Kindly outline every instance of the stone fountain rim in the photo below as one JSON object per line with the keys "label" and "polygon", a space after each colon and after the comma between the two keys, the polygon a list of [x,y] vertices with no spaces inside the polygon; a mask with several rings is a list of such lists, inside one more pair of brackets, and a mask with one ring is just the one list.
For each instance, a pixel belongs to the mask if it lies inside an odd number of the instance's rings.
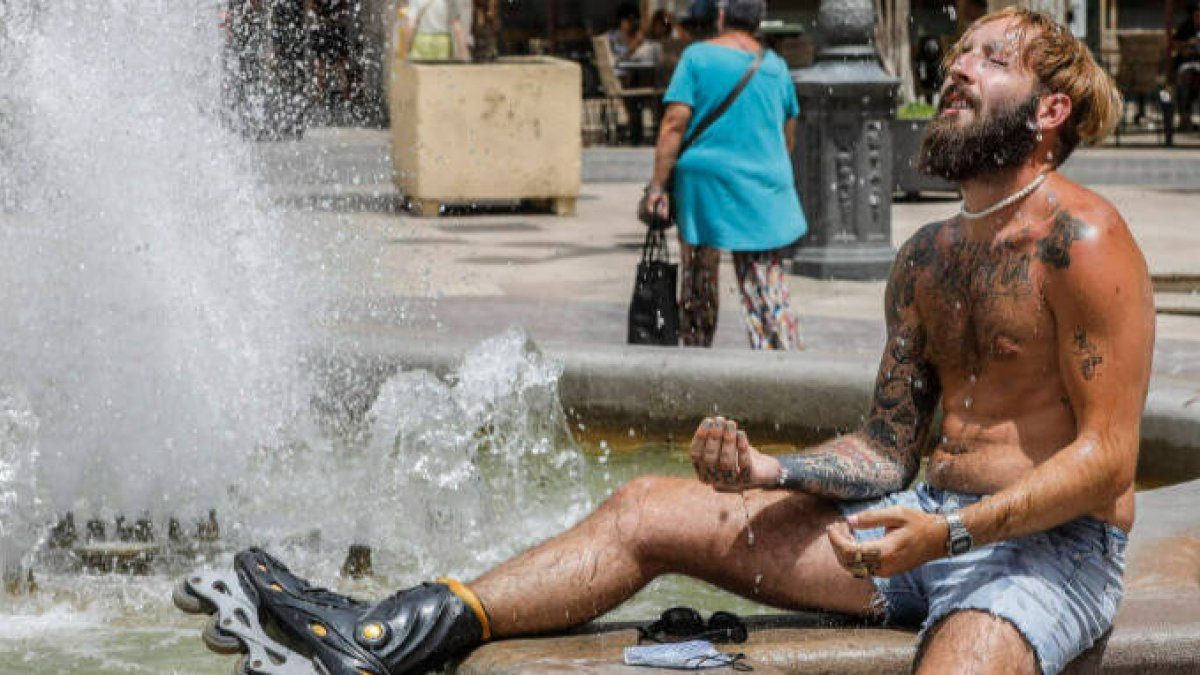
{"label": "stone fountain rim", "polygon": [[[856,427],[871,395],[877,367],[877,355],[805,352],[780,353],[721,348],[698,350],[622,345],[586,345],[548,341],[535,347],[564,368],[559,387],[564,408],[573,416],[634,425],[694,421],[715,412],[779,430],[798,426],[821,429],[844,429]],[[333,363],[348,359],[375,371],[377,383],[397,370],[425,369],[439,375],[452,371],[479,341],[444,336],[428,337],[357,338],[323,350],[315,361]],[[1173,448],[1195,447],[1200,436],[1200,390],[1192,382],[1155,375],[1151,380],[1142,422],[1142,441]]]}

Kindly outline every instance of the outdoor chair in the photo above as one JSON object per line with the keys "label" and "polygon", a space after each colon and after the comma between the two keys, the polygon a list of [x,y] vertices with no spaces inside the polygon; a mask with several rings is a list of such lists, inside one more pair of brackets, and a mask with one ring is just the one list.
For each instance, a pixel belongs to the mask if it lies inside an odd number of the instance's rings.
{"label": "outdoor chair", "polygon": [[1137,103],[1137,112],[1131,126],[1126,111],[1122,111],[1121,119],[1116,131],[1116,144],[1120,144],[1121,136],[1141,126],[1146,110],[1152,106],[1161,113],[1161,123],[1154,131],[1161,134],[1165,144],[1172,145],[1174,128],[1173,109],[1165,87],[1167,76],[1167,34],[1161,30],[1139,30],[1119,30],[1117,34],[1118,55],[1115,78],[1127,104]]}
{"label": "outdoor chair", "polygon": [[[610,142],[620,140],[621,130],[624,125],[620,124],[622,112],[628,114],[626,105],[627,101],[640,101],[646,103],[653,111],[666,89],[655,87],[626,88],[617,73],[616,61],[606,34],[593,36],[592,42],[597,70],[600,77],[601,86],[607,102],[605,118],[606,130]],[[634,106],[635,114],[642,114],[642,107]],[[632,119],[627,123],[636,124]]]}

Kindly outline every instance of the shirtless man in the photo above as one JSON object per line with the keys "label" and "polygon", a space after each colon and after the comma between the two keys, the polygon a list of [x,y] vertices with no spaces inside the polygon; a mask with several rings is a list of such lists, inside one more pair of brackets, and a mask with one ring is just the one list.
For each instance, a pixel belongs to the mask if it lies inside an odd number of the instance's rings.
{"label": "shirtless man", "polygon": [[[1144,260],[1125,223],[1109,203],[1055,172],[1080,140],[1097,141],[1113,129],[1120,105],[1114,86],[1075,37],[1045,16],[1012,7],[977,21],[948,55],[939,118],[932,124],[921,158],[928,170],[962,183],[965,204],[957,217],[926,226],[901,248],[886,286],[887,337],[871,408],[862,429],[795,455],[776,457],[758,452],[733,420],[707,419],[696,432],[690,453],[700,480],[645,476],[624,486],[579,525],[484,574],[468,586],[449,580],[410,589],[371,606],[312,588],[255,548],[238,555],[236,565],[262,610],[282,621],[334,672],[417,673],[490,639],[560,630],[600,616],[664,573],[688,574],[750,598],[786,608],[821,608],[881,617],[892,624],[922,626],[917,673],[1056,673],[1108,630],[1121,597],[1126,535],[1132,525],[1140,417],[1148,386],[1154,325],[1151,287]],[[928,438],[938,403],[944,412],[940,440]],[[925,482],[908,487],[930,445]]]}

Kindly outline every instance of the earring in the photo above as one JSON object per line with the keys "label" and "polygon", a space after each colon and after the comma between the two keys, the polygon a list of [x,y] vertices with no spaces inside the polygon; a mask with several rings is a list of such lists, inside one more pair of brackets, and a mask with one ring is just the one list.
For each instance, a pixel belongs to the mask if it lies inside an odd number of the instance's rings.
{"label": "earring", "polygon": [[1041,130],[1040,127],[1036,134],[1036,141],[1040,143],[1043,139],[1043,135]]}

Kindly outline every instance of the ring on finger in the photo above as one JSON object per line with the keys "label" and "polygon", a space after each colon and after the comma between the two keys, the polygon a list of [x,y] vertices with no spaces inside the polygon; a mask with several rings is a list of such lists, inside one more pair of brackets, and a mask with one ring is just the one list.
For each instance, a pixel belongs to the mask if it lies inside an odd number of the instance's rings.
{"label": "ring on finger", "polygon": [[854,552],[853,563],[856,566],[862,566],[863,560],[862,551],[860,546],[856,544],[854,548]]}
{"label": "ring on finger", "polygon": [[847,569],[855,578],[866,578],[870,576],[870,570],[867,565],[860,563],[851,564]]}

